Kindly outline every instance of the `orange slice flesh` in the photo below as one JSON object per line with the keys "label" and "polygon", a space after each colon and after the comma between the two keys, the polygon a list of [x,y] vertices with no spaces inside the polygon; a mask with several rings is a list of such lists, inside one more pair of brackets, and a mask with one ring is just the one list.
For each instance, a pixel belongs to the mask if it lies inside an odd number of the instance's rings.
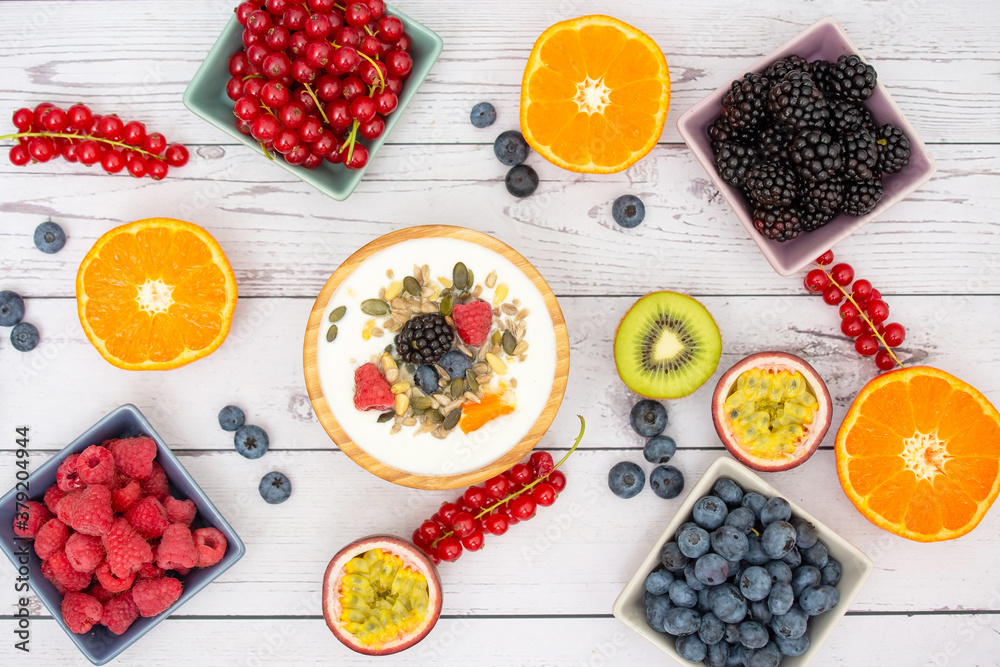
{"label": "orange slice flesh", "polygon": [[628,24],[608,16],[594,15],[556,23],[538,38],[530,55],[522,80],[520,122],[523,135],[532,148],[551,163],[570,171],[586,173],[615,173],[628,168],[650,152],[661,136],[666,119],[670,98],[669,72],[663,52],[649,36]]}
{"label": "orange slice flesh", "polygon": [[976,527],[1000,493],[1000,414],[984,395],[966,383],[942,371],[927,367],[910,367],[882,375],[862,389],[841,425],[836,442],[837,469],[842,488],[861,513],[876,525],[901,536],[924,543],[959,538]]}
{"label": "orange slice flesh", "polygon": [[101,237],[85,257],[78,271],[76,285],[78,313],[87,337],[102,356],[114,366],[129,370],[163,370],[176,368],[208,355],[220,346],[228,334],[237,298],[237,286],[232,270],[220,246],[205,230],[191,223],[171,219],[155,218],[130,223],[111,230]]}
{"label": "orange slice flesh", "polygon": [[465,403],[459,425],[463,432],[467,434],[482,428],[485,424],[497,418],[513,412],[515,408],[514,395],[510,392],[488,394],[478,403],[471,402]]}

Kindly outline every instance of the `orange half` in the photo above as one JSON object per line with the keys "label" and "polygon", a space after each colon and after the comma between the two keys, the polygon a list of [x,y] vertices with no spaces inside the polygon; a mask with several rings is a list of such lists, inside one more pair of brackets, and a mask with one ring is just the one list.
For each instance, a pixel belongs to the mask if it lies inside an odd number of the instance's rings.
{"label": "orange half", "polygon": [[535,151],[555,165],[574,172],[591,173],[615,173],[628,168],[649,153],[662,135],[670,100],[670,83],[667,62],[661,50],[649,36],[626,23],[608,16],[592,15],[554,24],[538,38],[528,60],[522,80],[520,118],[522,134]]}
{"label": "orange half", "polygon": [[229,332],[237,298],[237,285],[231,268],[220,246],[205,230],[194,224],[174,219],[154,218],[122,225],[104,234],[86,255],[78,271],[76,283],[78,314],[87,337],[102,356],[114,366],[128,370],[165,370],[179,367],[206,356],[219,348]]}
{"label": "orange half", "polygon": [[856,398],[837,433],[836,450],[838,474],[845,493],[864,516],[881,528],[915,541],[928,542],[956,539],[976,528],[1000,493],[1000,413],[979,390],[947,373],[928,367],[909,367],[879,376],[864,387]]}

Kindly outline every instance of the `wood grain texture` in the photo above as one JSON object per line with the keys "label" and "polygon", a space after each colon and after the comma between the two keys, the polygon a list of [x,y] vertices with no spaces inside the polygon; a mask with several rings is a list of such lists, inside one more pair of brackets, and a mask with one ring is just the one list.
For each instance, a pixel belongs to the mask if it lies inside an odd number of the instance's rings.
{"label": "wood grain texture", "polygon": [[[304,341],[303,363],[306,386],[316,417],[332,440],[358,465],[386,481],[416,489],[450,489],[469,486],[490,478],[508,469],[527,455],[547,431],[560,407],[568,380],[570,351],[565,320],[555,296],[538,271],[511,247],[485,234],[461,227],[435,225],[408,228],[382,236],[361,248],[339,266],[323,287],[310,313]],[[547,401],[538,418],[527,434],[504,455],[487,465],[468,473],[446,476],[415,475],[386,465],[370,455],[344,432],[323,394],[317,358],[317,342],[329,301],[343,282],[372,255],[410,239],[447,238],[476,244],[500,255],[509,261],[529,279],[542,296],[554,328],[556,355],[553,385]]]}

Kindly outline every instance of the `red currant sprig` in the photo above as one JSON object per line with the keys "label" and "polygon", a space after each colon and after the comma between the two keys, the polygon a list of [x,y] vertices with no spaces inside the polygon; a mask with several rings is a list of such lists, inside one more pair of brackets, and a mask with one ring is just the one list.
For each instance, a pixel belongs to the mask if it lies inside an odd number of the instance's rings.
{"label": "red currant sprig", "polygon": [[435,563],[442,561],[453,562],[459,558],[464,550],[477,551],[483,547],[486,533],[502,536],[510,526],[533,517],[538,506],[547,507],[552,505],[566,484],[565,475],[558,469],[574,452],[582,440],[585,430],[585,419],[580,415],[581,428],[574,444],[558,463],[554,463],[550,454],[542,451],[532,453],[527,464],[518,463],[506,472],[489,479],[481,486],[470,486],[455,503],[444,502],[432,519],[423,522],[413,533],[413,542],[423,549]]}
{"label": "red currant sprig", "polygon": [[[897,366],[904,367],[892,349],[901,345],[905,338],[905,328],[897,323],[882,324],[888,319],[889,309],[878,290],[874,289],[871,283],[865,279],[856,280],[853,268],[847,263],[836,264],[827,271],[826,266],[833,264],[834,254],[828,251],[815,260],[819,268],[809,271],[804,280],[805,289],[813,293],[821,293],[825,303],[840,307],[842,333],[855,340],[855,350],[863,356],[875,356],[876,366],[883,371],[891,370]],[[851,284],[851,292],[845,288]]]}

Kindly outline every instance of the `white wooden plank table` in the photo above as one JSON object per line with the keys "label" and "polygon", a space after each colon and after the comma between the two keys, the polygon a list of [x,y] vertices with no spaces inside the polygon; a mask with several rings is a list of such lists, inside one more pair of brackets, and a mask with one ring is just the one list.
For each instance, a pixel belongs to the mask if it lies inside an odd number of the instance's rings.
{"label": "white wooden plank table", "polygon": [[[388,231],[415,224],[448,223],[477,228],[513,245],[538,267],[558,295],[569,324],[573,377],[560,414],[541,446],[558,456],[575,437],[577,412],[588,417],[588,436],[565,468],[570,484],[555,506],[441,570],[445,604],[441,623],[421,645],[382,664],[666,665],[669,660],[610,616],[612,601],[679,504],[647,493],[623,502],[606,491],[606,470],[622,458],[641,462],[641,441],[627,425],[632,396],[616,377],[610,352],[615,323],[637,296],[664,287],[694,294],[717,316],[726,346],[720,370],[754,350],[783,349],[807,358],[831,385],[836,425],[873,369],[839,334],[836,311],[803,293],[800,280],[774,275],[676,134],[673,123],[682,111],[751,62],[831,11],[865,52],[938,161],[939,173],[930,183],[835,250],[886,295],[894,317],[909,330],[902,358],[947,369],[1000,403],[1000,82],[1000,8],[974,0],[828,3],[625,0],[611,5],[596,0],[475,2],[400,0],[400,7],[441,34],[447,44],[442,58],[353,197],[338,204],[270,165],[182,108],[181,93],[233,8],[228,0],[94,2],[0,2],[0,110],[50,101],[133,117],[193,149],[191,162],[160,183],[112,176],[59,161],[19,169],[0,159],[0,288],[21,292],[44,342],[25,356],[0,343],[0,476],[13,469],[14,426],[29,425],[37,464],[118,404],[136,403],[247,542],[247,557],[116,661],[120,665],[372,664],[341,647],[322,622],[318,589],[326,563],[341,545],[370,532],[407,534],[453,492],[421,492],[390,485],[362,471],[334,447],[312,414],[301,373],[301,338],[312,301],[331,272],[360,245]],[[1000,665],[1000,564],[995,554],[1000,518],[995,509],[972,534],[955,542],[921,546],[879,530],[857,513],[837,485],[831,433],[812,461],[768,480],[872,556],[876,571],[814,665]],[[497,132],[516,127],[520,74],[534,38],[556,20],[590,13],[611,13],[646,30],[663,47],[672,71],[673,99],[667,130],[650,156],[623,174],[599,177],[570,174],[530,157],[542,180],[536,195],[518,202],[507,194],[490,146]],[[180,217],[204,225],[222,243],[236,272],[241,298],[228,342],[208,359],[169,373],[128,373],[111,367],[88,345],[76,317],[73,282],[79,261],[97,237],[116,224],[150,216]],[[13,650],[14,571],[0,567],[0,665],[84,664],[84,660],[38,604],[30,655]],[[671,403],[669,433],[680,443],[676,462],[691,484],[723,450],[711,425],[708,404],[715,378],[693,396]],[[272,436],[272,452],[256,462],[240,459],[215,420],[220,406],[237,403]],[[610,201],[628,191],[644,198],[647,220],[635,230],[622,230],[610,219]],[[257,480],[272,468],[289,473],[296,491],[286,504],[267,507],[256,494]],[[33,249],[30,232],[46,218],[61,223],[71,237],[64,251],[50,257]],[[474,102],[494,102],[500,120],[486,131],[467,122]]]}

